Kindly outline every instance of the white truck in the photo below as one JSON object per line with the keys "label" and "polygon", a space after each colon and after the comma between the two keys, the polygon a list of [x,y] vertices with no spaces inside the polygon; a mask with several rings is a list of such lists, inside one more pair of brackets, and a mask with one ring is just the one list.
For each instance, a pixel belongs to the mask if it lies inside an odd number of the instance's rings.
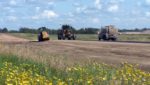
{"label": "white truck", "polygon": [[102,27],[99,32],[98,35],[98,40],[109,40],[116,41],[119,33],[117,28],[114,27],[116,26],[110,25],[108,26]]}

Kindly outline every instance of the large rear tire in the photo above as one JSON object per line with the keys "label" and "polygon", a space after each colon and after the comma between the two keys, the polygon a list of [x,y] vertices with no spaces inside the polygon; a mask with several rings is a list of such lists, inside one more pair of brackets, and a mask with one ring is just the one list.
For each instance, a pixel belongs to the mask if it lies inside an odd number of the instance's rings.
{"label": "large rear tire", "polygon": [[102,37],[103,40],[108,40],[108,37],[105,33]]}
{"label": "large rear tire", "polygon": [[117,41],[117,38],[111,38],[112,41]]}
{"label": "large rear tire", "polygon": [[69,38],[68,36],[68,40],[71,40],[70,36]]}
{"label": "large rear tire", "polygon": [[58,40],[61,40],[61,38],[62,37],[58,36]]}
{"label": "large rear tire", "polygon": [[71,39],[76,40],[76,38],[74,37]]}
{"label": "large rear tire", "polygon": [[63,39],[64,40],[67,38],[64,36]]}
{"label": "large rear tire", "polygon": [[72,36],[72,40],[76,40],[76,37],[74,36]]}
{"label": "large rear tire", "polygon": [[38,40],[39,42],[43,41],[41,36],[38,36]]}
{"label": "large rear tire", "polygon": [[102,38],[98,37],[98,40],[101,41],[101,39]]}
{"label": "large rear tire", "polygon": [[58,40],[64,40],[64,36],[62,35],[58,35]]}

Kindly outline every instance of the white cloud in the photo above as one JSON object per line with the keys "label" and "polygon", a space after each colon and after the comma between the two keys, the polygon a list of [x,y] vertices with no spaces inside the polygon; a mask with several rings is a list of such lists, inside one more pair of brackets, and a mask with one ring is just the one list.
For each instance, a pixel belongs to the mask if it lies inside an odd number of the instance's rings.
{"label": "white cloud", "polygon": [[74,17],[74,14],[71,12],[70,11],[67,15],[70,17]]}
{"label": "white cloud", "polygon": [[54,5],[54,2],[48,2],[48,5]]}
{"label": "white cloud", "polygon": [[10,0],[9,4],[12,5],[16,5],[17,3],[17,1],[15,0]]}
{"label": "white cloud", "polygon": [[148,17],[150,17],[150,12],[147,12],[144,14]]}
{"label": "white cloud", "polygon": [[11,13],[15,12],[16,11],[12,8],[8,6],[7,7],[3,7],[3,9],[9,11]]}
{"label": "white cloud", "polygon": [[15,22],[17,19],[17,17],[13,16],[7,16],[7,20],[10,21]]}
{"label": "white cloud", "polygon": [[58,14],[51,10],[44,10],[42,13],[31,17],[33,19],[42,19],[40,18],[49,19],[58,17]]}
{"label": "white cloud", "polygon": [[148,5],[150,5],[150,0],[145,0]]}
{"label": "white cloud", "polygon": [[118,12],[119,10],[119,5],[120,7],[121,3],[122,5],[125,0],[110,0],[108,3],[108,4],[107,8],[108,6],[107,11],[109,12],[113,12],[111,13],[115,12]]}
{"label": "white cloud", "polygon": [[80,6],[76,8],[76,13],[85,13],[83,14],[95,13],[97,11],[98,11],[96,7],[96,10],[94,6],[93,9],[91,6],[91,8],[87,6]]}
{"label": "white cloud", "polygon": [[50,10],[44,10],[42,14],[40,15],[45,18],[49,18],[50,19],[51,18],[58,17],[58,13],[57,15],[54,11]]}
{"label": "white cloud", "polygon": [[117,4],[113,4],[115,5],[111,5],[110,8],[109,6],[107,10],[110,12],[117,12],[119,10],[119,6]]}
{"label": "white cloud", "polygon": [[37,15],[36,15],[34,16],[32,16],[31,19],[37,20],[41,17]]}
{"label": "white cloud", "polygon": [[101,9],[102,8],[101,5],[101,0],[95,0],[95,5],[97,9]]}
{"label": "white cloud", "polygon": [[0,19],[0,22],[4,22],[4,20],[2,19]]}
{"label": "white cloud", "polygon": [[121,21],[120,18],[116,17],[113,18],[113,19],[118,22],[119,21]]}
{"label": "white cloud", "polygon": [[141,6],[142,4],[139,0],[136,4],[137,6]]}
{"label": "white cloud", "polygon": [[110,0],[110,3],[117,3],[124,2],[124,0]]}
{"label": "white cloud", "polygon": [[141,11],[139,10],[132,10],[131,13],[132,15],[137,16],[135,15],[140,15],[141,13]]}
{"label": "white cloud", "polygon": [[124,2],[126,0],[119,0],[120,2]]}
{"label": "white cloud", "polygon": [[81,6],[76,8],[76,12],[79,13],[83,12],[88,8],[85,6]]}
{"label": "white cloud", "polygon": [[100,22],[99,18],[92,18],[92,22],[95,23],[99,23]]}
{"label": "white cloud", "polygon": [[76,2],[72,4],[75,5],[73,6],[77,7],[81,5],[82,4]]}
{"label": "white cloud", "polygon": [[38,7],[35,7],[37,13],[38,11],[39,13],[40,7],[36,6]]}
{"label": "white cloud", "polygon": [[68,18],[67,20],[68,22],[66,23],[70,23],[75,22],[74,18]]}

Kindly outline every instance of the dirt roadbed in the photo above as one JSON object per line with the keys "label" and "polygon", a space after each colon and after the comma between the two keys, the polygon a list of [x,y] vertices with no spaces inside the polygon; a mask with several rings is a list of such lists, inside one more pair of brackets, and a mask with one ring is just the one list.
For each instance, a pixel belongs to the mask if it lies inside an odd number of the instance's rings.
{"label": "dirt roadbed", "polygon": [[26,39],[20,38],[12,36],[2,33],[0,33],[0,41],[3,42],[7,42],[5,41],[12,42],[25,41],[29,41]]}
{"label": "dirt roadbed", "polygon": [[[138,64],[143,68],[147,70],[150,70],[150,44],[138,43],[132,43],[114,42],[107,42],[89,41],[69,41],[59,40],[61,41],[56,40],[44,42],[34,42],[19,38],[14,37],[7,35],[1,35],[0,40],[2,40],[6,42],[4,44],[13,46],[18,45],[23,46],[30,47],[30,50],[37,49],[41,49],[39,50],[49,55],[55,55],[66,56],[72,58],[72,56],[74,60],[79,60],[85,58],[94,59],[97,61],[103,62],[111,64],[117,64],[123,62],[127,62],[135,64]],[[5,41],[4,39],[4,38],[8,38]],[[14,41],[16,42],[13,42]]]}

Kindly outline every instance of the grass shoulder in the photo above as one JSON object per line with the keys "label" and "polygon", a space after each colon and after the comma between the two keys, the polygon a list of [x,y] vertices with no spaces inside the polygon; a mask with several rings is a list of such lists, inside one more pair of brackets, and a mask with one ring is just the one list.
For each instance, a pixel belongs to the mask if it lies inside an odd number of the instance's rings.
{"label": "grass shoulder", "polygon": [[147,85],[150,83],[149,81],[150,77],[150,73],[146,72],[143,71],[138,69],[134,66],[126,63],[123,64],[119,67],[114,67],[104,64],[92,63],[94,64],[88,64],[84,66],[76,65],[78,66],[68,67],[64,68],[66,69],[57,69],[49,67],[45,65],[41,64],[37,62],[34,62],[30,60],[25,60],[12,55],[0,55],[0,82],[1,84],[12,85],[28,84],[28,85],[32,84],[37,85],[74,85],[74,84],[81,85],[93,85],[91,84],[98,85],[143,85]]}

